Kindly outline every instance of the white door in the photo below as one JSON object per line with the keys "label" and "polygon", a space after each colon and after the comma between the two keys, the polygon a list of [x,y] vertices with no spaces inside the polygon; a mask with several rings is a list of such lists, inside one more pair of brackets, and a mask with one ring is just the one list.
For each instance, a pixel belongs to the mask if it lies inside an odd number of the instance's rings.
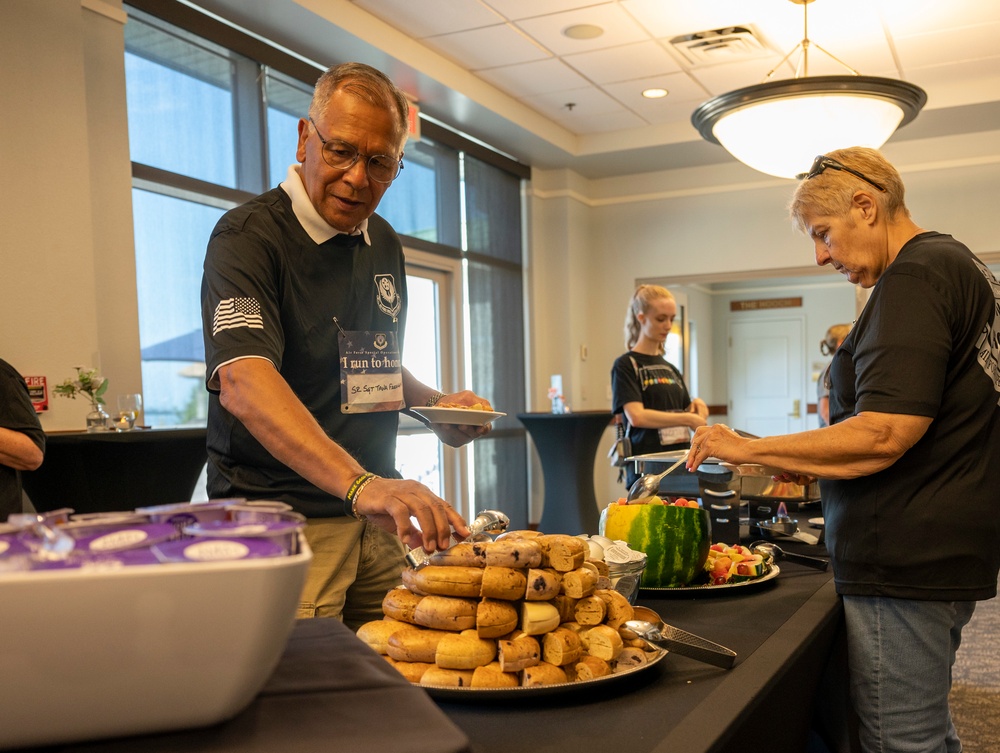
{"label": "white door", "polygon": [[804,321],[800,318],[731,320],[729,326],[729,426],[761,436],[792,433],[805,429],[806,400],[805,396],[807,377],[803,343]]}
{"label": "white door", "polygon": [[[450,393],[463,386],[464,318],[462,307],[462,268],[459,260],[425,254],[413,249],[406,249],[407,288],[409,297],[403,363],[416,379]],[[470,450],[445,447],[436,436],[415,419],[402,415],[397,440],[396,466],[404,478],[420,481],[464,514],[468,515],[469,498],[468,485]]]}

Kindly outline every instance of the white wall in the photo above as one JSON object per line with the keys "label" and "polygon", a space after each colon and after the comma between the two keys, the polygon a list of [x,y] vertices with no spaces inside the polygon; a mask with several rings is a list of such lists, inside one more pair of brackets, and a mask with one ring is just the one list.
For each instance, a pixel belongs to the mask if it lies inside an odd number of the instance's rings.
{"label": "white wall", "polygon": [[51,387],[74,374],[73,365],[96,366],[110,379],[109,395],[141,391],[134,256],[131,227],[130,171],[125,110],[122,3],[72,0],[4,0],[0,5],[0,83],[2,159],[0,257],[0,356],[25,374],[48,377],[51,410],[41,418],[45,429],[82,429],[88,404],[52,396]]}

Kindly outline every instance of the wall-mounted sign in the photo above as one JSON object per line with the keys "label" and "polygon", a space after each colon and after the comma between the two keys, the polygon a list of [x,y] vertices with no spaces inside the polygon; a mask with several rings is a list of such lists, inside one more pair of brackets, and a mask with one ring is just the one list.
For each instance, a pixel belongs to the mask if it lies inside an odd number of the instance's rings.
{"label": "wall-mounted sign", "polygon": [[410,99],[408,114],[408,136],[410,140],[419,141],[421,137],[419,114],[420,109],[417,103]]}
{"label": "wall-mounted sign", "polygon": [[42,376],[25,376],[25,381],[29,392],[30,398],[35,409],[36,413],[41,413],[49,409],[48,400],[46,377]]}
{"label": "wall-mounted sign", "polygon": [[730,311],[748,311],[787,308],[802,307],[802,297],[790,297],[788,298],[762,299],[757,299],[738,301],[732,301],[730,304]]}

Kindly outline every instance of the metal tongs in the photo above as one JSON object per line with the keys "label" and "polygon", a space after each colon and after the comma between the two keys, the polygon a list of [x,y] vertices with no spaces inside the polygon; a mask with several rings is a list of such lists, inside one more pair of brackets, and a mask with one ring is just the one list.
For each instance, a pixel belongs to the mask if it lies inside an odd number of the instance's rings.
{"label": "metal tongs", "polygon": [[655,647],[668,650],[708,664],[726,669],[733,668],[737,655],[734,651],[696,635],[664,623],[653,610],[638,606],[634,608],[635,619],[625,622],[624,626]]}
{"label": "metal tongs", "polygon": [[[504,532],[509,524],[509,517],[499,511],[491,510],[485,510],[480,512],[474,520],[469,524],[470,534],[464,541],[480,541],[490,539],[489,534]],[[409,550],[405,556],[407,563],[414,569],[418,569],[428,564],[431,555],[422,548]],[[459,542],[452,534],[452,546]]]}

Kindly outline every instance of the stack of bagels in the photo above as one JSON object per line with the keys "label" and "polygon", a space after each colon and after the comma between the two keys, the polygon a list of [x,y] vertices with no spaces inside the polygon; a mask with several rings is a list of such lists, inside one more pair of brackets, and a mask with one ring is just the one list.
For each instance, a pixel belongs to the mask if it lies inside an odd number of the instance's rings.
{"label": "stack of bagels", "polygon": [[538,686],[594,679],[643,665],[657,653],[623,625],[634,616],[629,600],[611,587],[605,562],[588,559],[591,550],[584,539],[567,535],[547,535],[532,531],[511,531],[493,541],[464,542],[431,556],[428,565],[403,571],[403,585],[390,591],[383,600],[384,619],[365,623],[357,635],[410,681],[426,686],[498,688]]}

